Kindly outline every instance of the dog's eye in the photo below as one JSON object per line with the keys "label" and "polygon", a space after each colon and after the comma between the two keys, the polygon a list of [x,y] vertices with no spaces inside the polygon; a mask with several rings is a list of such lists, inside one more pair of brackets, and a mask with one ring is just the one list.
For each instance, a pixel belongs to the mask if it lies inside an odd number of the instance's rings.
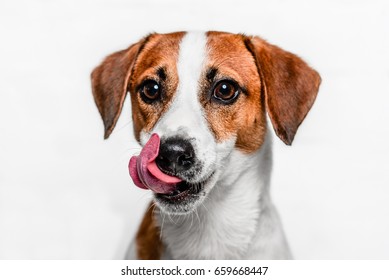
{"label": "dog's eye", "polygon": [[157,82],[152,80],[147,80],[142,86],[140,92],[142,97],[144,101],[148,102],[148,103],[156,100],[160,97],[161,87]]}
{"label": "dog's eye", "polygon": [[239,90],[234,84],[229,81],[220,81],[214,88],[213,93],[213,97],[216,99],[221,101],[225,103],[234,100],[238,95],[239,94]]}

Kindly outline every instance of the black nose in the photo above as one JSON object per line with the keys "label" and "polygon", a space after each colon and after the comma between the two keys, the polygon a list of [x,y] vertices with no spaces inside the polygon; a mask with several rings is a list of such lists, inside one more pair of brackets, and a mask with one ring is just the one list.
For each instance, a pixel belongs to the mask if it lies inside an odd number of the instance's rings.
{"label": "black nose", "polygon": [[156,164],[161,170],[174,175],[175,174],[185,171],[189,169],[193,166],[194,162],[194,151],[193,147],[189,141],[179,138],[168,138],[161,141],[159,153],[156,159]]}

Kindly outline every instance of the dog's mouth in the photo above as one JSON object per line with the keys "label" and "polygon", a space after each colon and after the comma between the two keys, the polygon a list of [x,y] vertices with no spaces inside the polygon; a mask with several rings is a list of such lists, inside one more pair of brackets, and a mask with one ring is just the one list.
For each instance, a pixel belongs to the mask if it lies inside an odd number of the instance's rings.
{"label": "dog's mouth", "polygon": [[177,184],[175,189],[168,193],[155,193],[154,195],[156,203],[161,210],[162,211],[169,214],[180,215],[185,215],[194,211],[202,202],[206,198],[207,194],[212,187],[213,178],[215,173],[214,171],[210,176],[206,179],[200,182],[194,183],[183,181]]}
{"label": "dog's mouth", "polygon": [[165,194],[156,194],[156,197],[171,202],[177,202],[185,200],[189,196],[198,194],[203,188],[203,184],[200,184],[192,185],[187,182],[184,181],[177,184],[176,189],[169,193]]}
{"label": "dog's mouth", "polygon": [[206,179],[200,182],[195,183],[191,183],[186,181],[183,181],[177,184],[175,189],[172,191],[168,193],[162,194],[160,193],[156,194],[156,198],[164,201],[168,203],[178,203],[200,196],[200,194],[204,189],[204,187],[206,184],[212,177],[214,173],[213,173]]}

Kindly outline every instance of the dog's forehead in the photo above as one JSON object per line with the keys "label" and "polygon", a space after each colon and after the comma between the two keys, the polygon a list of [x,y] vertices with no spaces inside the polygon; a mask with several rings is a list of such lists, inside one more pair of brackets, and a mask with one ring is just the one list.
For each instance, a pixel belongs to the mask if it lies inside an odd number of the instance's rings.
{"label": "dog's forehead", "polygon": [[240,34],[235,34],[219,32],[207,32],[207,62],[208,68],[216,68],[223,76],[232,78],[239,82],[242,85],[249,88],[252,86],[257,86],[258,78],[258,71],[254,57],[245,45],[245,36]]}
{"label": "dog's forehead", "polygon": [[[204,64],[204,68],[216,67],[227,72],[226,74],[233,74],[246,72],[249,64],[255,70],[255,63],[253,57],[245,46],[243,35],[211,31],[202,33],[205,37],[204,46],[205,50]],[[176,32],[165,34],[153,34],[149,36],[136,61],[133,74],[141,78],[161,68],[170,72],[175,72],[182,45],[183,38],[193,32]],[[201,32],[197,32],[199,35]]]}
{"label": "dog's forehead", "polygon": [[141,49],[135,63],[133,75],[138,77],[149,74],[148,72],[163,68],[166,71],[173,71],[176,67],[177,60],[179,51],[180,43],[186,32],[175,32],[177,33],[161,34],[152,34],[147,37],[144,45]]}
{"label": "dog's forehead", "polygon": [[207,39],[207,46],[209,57],[209,59],[214,60],[222,59],[228,61],[233,62],[235,58],[243,59],[251,59],[252,57],[248,51],[245,45],[244,39],[244,35],[238,34],[225,33],[221,32],[210,31],[206,33]]}

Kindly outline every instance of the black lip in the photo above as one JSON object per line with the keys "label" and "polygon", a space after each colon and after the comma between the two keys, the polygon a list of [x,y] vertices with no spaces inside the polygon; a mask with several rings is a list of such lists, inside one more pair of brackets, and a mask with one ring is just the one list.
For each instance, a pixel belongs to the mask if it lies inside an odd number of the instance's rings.
{"label": "black lip", "polygon": [[181,181],[177,186],[176,190],[170,193],[166,194],[157,194],[157,197],[162,198],[163,200],[171,202],[183,200],[189,196],[190,195],[195,195],[202,191],[204,183],[191,184],[185,181]]}
{"label": "black lip", "polygon": [[176,190],[170,193],[166,194],[156,194],[157,197],[169,203],[182,201],[189,197],[199,194],[204,188],[205,183],[208,182],[210,178],[214,175],[214,171],[209,177],[203,181],[198,183],[190,183],[186,181],[183,181],[177,184]]}

